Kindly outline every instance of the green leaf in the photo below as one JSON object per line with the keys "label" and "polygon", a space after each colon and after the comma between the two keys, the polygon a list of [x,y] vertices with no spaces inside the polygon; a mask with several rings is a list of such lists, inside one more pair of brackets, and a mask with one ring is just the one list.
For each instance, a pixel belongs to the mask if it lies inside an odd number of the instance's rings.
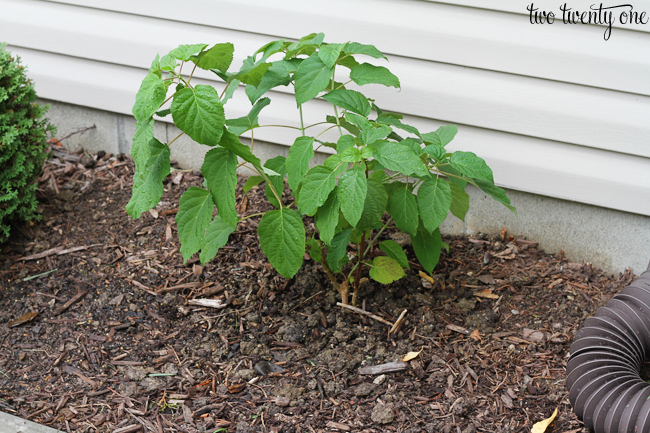
{"label": "green leaf", "polygon": [[258,115],[262,109],[270,104],[271,100],[267,97],[260,99],[253,105],[250,111],[246,116],[235,119],[230,119],[226,121],[226,125],[228,125],[231,132],[238,136],[247,131],[255,128],[259,126],[258,121]]}
{"label": "green leaf", "polygon": [[438,128],[435,132],[428,133],[426,134],[422,134],[421,137],[425,142],[443,147],[453,140],[458,131],[456,125],[447,125]]}
{"label": "green leaf", "polygon": [[[372,123],[364,116],[349,112],[346,112],[344,118],[349,122],[356,126],[361,131],[372,129],[373,127]],[[337,122],[332,122],[335,123]]]}
{"label": "green leaf", "polygon": [[258,225],[258,232],[260,243],[260,247],[269,260],[272,266],[285,278],[292,278],[302,266],[303,257],[305,252],[305,230],[302,219],[298,213],[291,209],[287,208],[276,209],[265,213]]}
{"label": "green leaf", "polygon": [[261,161],[251,152],[250,147],[243,144],[236,135],[224,128],[219,145],[229,150],[247,162],[251,163],[260,170],[262,170],[261,165]]}
{"label": "green leaf", "polygon": [[455,151],[450,158],[451,165],[466,176],[471,178],[483,180],[493,184],[494,183],[492,170],[488,166],[483,159],[471,152]]}
{"label": "green leaf", "polygon": [[388,203],[388,212],[393,218],[398,229],[403,232],[412,235],[416,234],[418,226],[418,219],[419,215],[417,205],[416,198],[404,183],[404,187],[397,188],[390,197]]}
{"label": "green leaf", "polygon": [[235,226],[227,224],[223,221],[219,215],[217,215],[208,226],[202,239],[200,258],[201,263],[204,264],[214,258],[218,252],[219,249],[226,245],[230,234],[235,230]]}
{"label": "green leaf", "polygon": [[514,213],[518,217],[517,213],[516,208],[512,206],[510,200],[507,196],[504,190],[497,186],[492,183],[479,179],[475,179],[476,184],[481,190],[485,192],[489,195],[495,200],[504,205]]}
{"label": "green leaf", "polygon": [[168,54],[163,56],[160,60],[160,68],[163,70],[169,71],[173,71],[177,66],[177,60],[172,56]]}
{"label": "green leaf", "polygon": [[132,218],[136,219],[140,217],[142,213],[147,211],[157,205],[164,192],[162,181],[171,172],[170,161],[170,152],[168,146],[160,142],[152,137],[147,145],[149,157],[146,163],[137,169],[134,175],[134,181],[132,189],[132,196],[126,207],[126,211]]}
{"label": "green leaf", "polygon": [[349,69],[351,69],[359,64],[351,55],[349,56],[341,57],[337,62],[338,65],[343,66]]}
{"label": "green leaf", "polygon": [[352,233],[352,229],[346,229],[336,234],[333,239],[330,245],[328,245],[326,260],[330,268],[334,272],[340,272],[341,266],[347,263],[347,249]]}
{"label": "green leaf", "polygon": [[318,209],[315,216],[315,223],[320,235],[320,239],[327,244],[330,245],[339,221],[339,210],[340,206],[338,196],[338,187],[335,187],[329,195],[324,204],[320,207]]}
{"label": "green leaf", "polygon": [[388,126],[382,125],[381,126],[364,129],[361,132],[361,139],[364,144],[371,144],[378,140],[386,138],[393,130]]}
{"label": "green leaf", "polygon": [[385,240],[379,244],[379,248],[383,251],[390,257],[396,261],[401,266],[408,269],[409,265],[407,257],[401,246],[396,242],[392,240]]}
{"label": "green leaf", "polygon": [[193,45],[181,45],[169,52],[169,55],[177,59],[182,61],[186,61],[190,60],[191,56],[195,54],[199,53],[205,49],[209,44],[195,44]]}
{"label": "green leaf", "polygon": [[329,168],[322,166],[315,166],[307,172],[302,182],[302,185],[297,200],[297,208],[304,214],[313,215],[317,209],[325,202],[329,194],[336,186],[335,179],[335,173]]}
{"label": "green leaf", "polygon": [[290,76],[292,65],[289,61],[281,60],[272,63],[272,65],[262,77],[261,81],[257,86],[247,85],[245,92],[251,103],[253,103],[272,88],[282,85],[288,85],[292,80]]}
{"label": "green leaf", "polygon": [[223,106],[217,92],[213,87],[205,85],[197,85],[193,88],[186,87],[175,93],[171,107],[173,120],[177,127],[190,136],[194,141],[211,146],[217,145],[222,136],[225,119]]}
{"label": "green leaf", "polygon": [[440,145],[428,145],[422,150],[431,156],[436,161],[440,162],[445,160],[446,156],[446,152],[445,148]]}
{"label": "green leaf", "polygon": [[428,232],[419,230],[415,236],[411,236],[412,243],[415,254],[423,268],[430,274],[432,273],[439,260],[442,243],[440,232],[437,228],[431,235]]}
{"label": "green leaf", "polygon": [[352,135],[346,134],[347,135],[342,135],[337,142],[336,149],[338,154],[342,154],[348,149],[355,146],[355,139]]}
{"label": "green leaf", "polygon": [[377,48],[372,45],[367,45],[354,42],[350,42],[345,45],[344,50],[344,54],[361,54],[370,56],[376,58],[382,58],[387,59]]}
{"label": "green leaf", "polygon": [[313,260],[319,263],[323,263],[323,255],[322,250],[320,244],[316,239],[312,237],[306,241],[306,247],[308,247],[309,254],[312,259]]}
{"label": "green leaf", "polygon": [[136,130],[133,139],[133,144],[131,150],[131,154],[137,169],[143,169],[150,157],[149,142],[153,137],[153,129],[154,121],[152,117],[145,121],[136,121]]}
{"label": "green leaf", "polygon": [[355,166],[341,175],[338,185],[338,199],[341,205],[341,210],[344,216],[351,226],[355,228],[361,217],[368,189],[368,183],[365,172],[365,164],[355,164]]}
{"label": "green leaf", "polygon": [[430,233],[440,226],[448,214],[452,200],[449,183],[445,180],[441,178],[434,177],[426,180],[420,185],[417,195],[418,206],[420,217],[426,230]]}
{"label": "green leaf", "polygon": [[288,182],[291,189],[295,191],[298,186],[303,179],[305,174],[309,168],[309,162],[314,156],[313,143],[315,138],[306,136],[300,136],[295,140],[293,145],[289,149],[288,155],[286,161],[286,167],[288,174]]}
{"label": "green leaf", "polygon": [[[270,203],[278,208],[282,207],[278,198],[280,198],[281,200],[284,189],[284,176],[286,173],[286,165],[285,167],[286,159],[282,155],[274,158],[267,160],[263,168],[271,183],[267,183],[265,189],[265,194]],[[277,192],[275,195],[273,191]]]}
{"label": "green leaf", "polygon": [[400,141],[399,144],[405,146],[409,147],[418,157],[422,154],[423,150],[419,143],[414,140],[415,139],[409,138],[407,138]]}
{"label": "green leaf", "polygon": [[192,59],[199,68],[206,70],[216,69],[224,73],[227,71],[232,62],[233,58],[234,47],[232,43],[223,43],[221,44],[217,44],[208,50],[200,53],[197,57]]}
{"label": "green leaf", "polygon": [[450,209],[451,213],[462,221],[464,221],[465,216],[469,209],[469,196],[466,191],[457,184],[453,182],[449,182],[451,197],[452,199]]}
{"label": "green leaf", "polygon": [[274,54],[282,51],[285,46],[285,39],[281,39],[267,43],[255,52],[255,56],[258,54],[262,53],[262,58],[259,60],[263,62],[269,57]]}
{"label": "green leaf", "polygon": [[400,88],[400,83],[398,78],[394,75],[385,67],[378,67],[367,63],[363,63],[350,69],[350,77],[356,84],[361,85],[369,84],[373,83]]}
{"label": "green leaf", "polygon": [[330,169],[334,172],[334,177],[337,177],[347,170],[348,163],[344,162],[342,155],[335,154],[337,155],[332,155],[325,160],[324,166]]}
{"label": "green leaf", "polygon": [[160,75],[155,72],[151,72],[144,78],[136,95],[136,99],[132,111],[135,118],[138,121],[144,122],[151,118],[164,102],[166,95],[166,87]]}
{"label": "green leaf", "polygon": [[243,83],[249,85],[255,86],[259,86],[263,77],[267,72],[271,66],[271,63],[261,63],[253,67],[245,67],[238,73],[233,76],[234,79],[238,79]]}
{"label": "green leaf", "polygon": [[262,183],[264,180],[261,176],[250,176],[245,183],[243,187],[243,191],[246,195],[253,187],[258,185]]}
{"label": "green leaf", "polygon": [[333,68],[345,44],[324,44],[319,48],[318,55],[320,60],[330,68]]}
{"label": "green leaf", "polygon": [[402,278],[405,274],[404,270],[397,261],[390,257],[379,256],[374,258],[369,272],[369,276],[376,281],[382,284],[389,284]]}
{"label": "green leaf", "polygon": [[298,68],[295,74],[295,91],[296,101],[298,106],[315,97],[327,87],[332,75],[332,68],[328,67],[320,58],[317,54],[313,54],[303,61]]}
{"label": "green leaf", "polygon": [[208,227],[212,218],[212,214],[214,207],[210,192],[202,188],[196,187],[190,187],[182,196],[179,202],[179,208],[175,220],[178,226],[178,232],[181,244],[181,251],[184,263],[195,253],[200,250],[204,242],[204,232]]}
{"label": "green leaf", "polygon": [[356,227],[357,230],[362,232],[371,229],[379,228],[383,225],[381,219],[386,208],[388,197],[385,187],[381,182],[375,178],[372,177],[367,180],[367,192],[361,217]]}
{"label": "green leaf", "polygon": [[235,79],[230,81],[228,86],[225,90],[222,96],[222,104],[224,104],[233,97],[234,93],[239,87],[240,81]]}
{"label": "green leaf", "polygon": [[236,172],[238,160],[235,154],[222,147],[217,147],[210,150],[205,156],[201,171],[207,182],[207,186],[217,207],[220,216],[224,223],[230,226],[235,227],[238,221],[238,217],[236,209],[236,200],[235,191],[237,183],[237,176]]}
{"label": "green leaf", "polygon": [[387,142],[377,150],[374,155],[375,159],[387,169],[399,172],[405,175],[410,175],[415,174],[420,177],[427,176],[429,172],[427,168],[419,157],[408,147],[392,142]]}
{"label": "green leaf", "polygon": [[353,163],[362,161],[363,157],[362,156],[361,150],[355,147],[352,147],[347,149],[341,154],[342,160],[349,163]]}
{"label": "green leaf", "polygon": [[377,117],[377,122],[384,123],[394,126],[405,131],[419,136],[420,134],[417,128],[407,124],[402,123],[400,120],[402,116],[396,113],[389,113],[383,112]]}
{"label": "green leaf", "polygon": [[277,156],[270,159],[265,162],[264,167],[272,170],[278,174],[279,176],[284,177],[287,175],[286,161],[286,157],[282,156]]}
{"label": "green leaf", "polygon": [[367,117],[370,113],[370,105],[366,97],[362,93],[352,90],[336,89],[323,96],[324,99],[337,106],[342,108]]}

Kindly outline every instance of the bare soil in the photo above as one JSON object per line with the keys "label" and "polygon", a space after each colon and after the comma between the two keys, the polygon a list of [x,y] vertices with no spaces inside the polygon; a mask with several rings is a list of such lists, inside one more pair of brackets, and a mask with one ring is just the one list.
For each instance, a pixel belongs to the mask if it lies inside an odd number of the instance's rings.
{"label": "bare soil", "polygon": [[[548,432],[583,432],[570,406],[565,387],[565,367],[571,341],[583,320],[634,278],[633,274],[608,275],[586,263],[575,263],[539,250],[535,242],[504,233],[445,238],[451,250],[443,255],[430,281],[422,277],[411,247],[405,242],[412,266],[406,277],[387,287],[364,279],[358,305],[392,324],[406,310],[401,327],[391,334],[387,324],[337,306],[338,297],[320,267],[306,256],[303,269],[291,281],[278,276],[258,248],[255,217],[241,223],[214,260],[202,267],[196,257],[183,265],[174,220],[179,197],[190,186],[201,186],[201,173],[174,171],[166,180],[166,192],[157,209],[134,221],[123,210],[130,196],[134,164],[127,156],[70,154],[56,147],[55,156],[45,167],[40,186],[42,221],[36,225],[17,227],[11,239],[0,247],[0,410],[65,431],[238,432],[524,432],[559,408],[559,415]],[[237,196],[240,214],[248,215],[269,209],[261,186],[243,196],[240,183]],[[394,372],[363,374],[362,368],[400,361],[408,352],[420,353]],[[193,305],[199,299],[220,300],[226,307],[216,308]],[[403,242],[399,235],[388,230],[386,236]]]}

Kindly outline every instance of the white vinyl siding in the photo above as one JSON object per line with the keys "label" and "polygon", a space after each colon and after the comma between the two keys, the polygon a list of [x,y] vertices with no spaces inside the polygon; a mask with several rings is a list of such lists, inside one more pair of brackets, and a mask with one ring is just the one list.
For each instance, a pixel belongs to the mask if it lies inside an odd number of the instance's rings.
{"label": "white vinyl siding", "polygon": [[[22,57],[36,83],[40,97],[129,115],[138,86],[156,53],[163,54],[181,43],[235,43],[234,67],[255,50],[272,39],[297,38],[314,31],[323,31],[328,42],[354,41],[373,44],[390,57],[386,66],[401,79],[401,90],[379,86],[364,86],[364,92],[375,98],[382,109],[404,113],[409,122],[427,131],[448,123],[459,124],[459,133],[452,148],[475,151],[494,168],[496,183],[504,187],[650,216],[650,55],[650,26],[615,26],[609,41],[603,40],[603,26],[567,25],[530,25],[524,3],[504,0],[480,1],[333,0],[326,2],[283,0],[239,0],[235,1],[187,0],[181,8],[175,1],[78,0],[68,1],[0,0],[0,39]],[[272,103],[260,116],[263,123],[297,123],[296,106],[288,88],[281,87],[271,94]],[[256,138],[290,146],[293,136],[285,130],[258,129]],[[244,115],[251,108],[246,98],[238,98],[225,106],[229,117]],[[315,103],[306,109],[306,117],[318,121],[331,112],[326,104]],[[218,86],[210,72],[198,71],[197,78]],[[548,2],[534,3],[541,8],[559,7]],[[644,10],[644,2],[637,2],[634,8]]]}

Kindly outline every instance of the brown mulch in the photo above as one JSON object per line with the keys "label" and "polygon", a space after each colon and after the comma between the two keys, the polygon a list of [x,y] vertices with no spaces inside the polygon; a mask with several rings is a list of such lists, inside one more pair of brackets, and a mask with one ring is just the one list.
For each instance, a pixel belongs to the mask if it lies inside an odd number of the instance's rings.
{"label": "brown mulch", "polygon": [[[274,272],[258,248],[255,217],[243,222],[214,260],[202,267],[196,256],[183,266],[174,219],[178,198],[190,186],[201,186],[200,172],[175,171],[166,179],[165,196],[155,209],[134,222],[123,210],[129,198],[134,165],[126,156],[74,154],[55,147],[55,157],[47,164],[40,179],[42,223],[15,228],[12,238],[0,247],[0,410],[65,431],[164,432],[319,432],[342,431],[377,432],[524,432],[559,408],[559,415],[548,432],[583,432],[569,404],[565,387],[565,366],[572,339],[584,319],[634,278],[632,274],[608,275],[586,263],[575,263],[539,250],[536,242],[504,233],[446,238],[451,252],[443,254],[432,278],[422,278],[411,247],[405,243],[413,267],[405,278],[387,287],[363,279],[358,306],[392,324],[406,310],[400,329],[389,335],[389,325],[335,305],[338,300],[319,266],[306,257],[304,269],[290,281]],[[238,185],[238,209],[244,216],[268,209],[262,187],[256,187],[245,197]],[[392,372],[365,374],[365,368],[399,361],[408,353],[421,351],[417,357]],[[220,308],[195,304],[201,299],[213,300]],[[389,231],[386,235],[404,243],[402,237]]]}

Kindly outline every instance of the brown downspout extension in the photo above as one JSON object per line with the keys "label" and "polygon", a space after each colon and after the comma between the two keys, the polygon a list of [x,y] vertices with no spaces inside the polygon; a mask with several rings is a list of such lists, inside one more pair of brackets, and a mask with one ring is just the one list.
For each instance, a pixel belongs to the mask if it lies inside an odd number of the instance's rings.
{"label": "brown downspout extension", "polygon": [[569,399],[578,418],[594,433],[643,433],[650,432],[650,383],[644,381],[640,376],[640,370],[645,361],[646,355],[650,355],[650,266],[632,283],[615,296],[603,307],[598,308],[594,316],[588,318],[576,335],[570,350],[571,355],[567,365],[567,375],[566,386],[569,393]]}

